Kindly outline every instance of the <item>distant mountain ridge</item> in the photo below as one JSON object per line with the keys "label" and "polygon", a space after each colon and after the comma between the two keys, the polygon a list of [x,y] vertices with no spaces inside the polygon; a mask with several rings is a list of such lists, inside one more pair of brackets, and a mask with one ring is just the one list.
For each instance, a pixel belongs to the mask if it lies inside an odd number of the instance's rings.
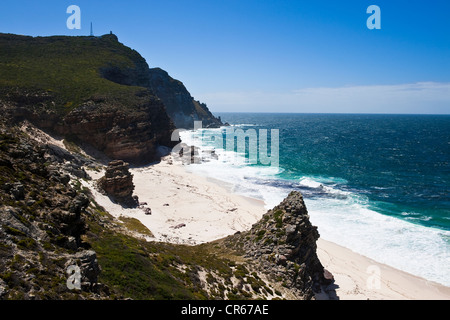
{"label": "distant mountain ridge", "polygon": [[69,37],[65,36],[33,37],[8,34],[0,34],[0,104],[5,114],[16,120],[27,119],[44,130],[68,137],[72,140],[91,146],[113,159],[121,159],[136,165],[158,160],[158,146],[172,147],[175,143],[170,140],[171,134],[175,127],[192,128],[194,120],[204,120],[206,126],[220,126],[221,122],[210,113],[206,106],[195,101],[181,83],[169,77],[166,72],[150,69],[145,59],[136,51],[120,43],[114,33],[98,37]]}

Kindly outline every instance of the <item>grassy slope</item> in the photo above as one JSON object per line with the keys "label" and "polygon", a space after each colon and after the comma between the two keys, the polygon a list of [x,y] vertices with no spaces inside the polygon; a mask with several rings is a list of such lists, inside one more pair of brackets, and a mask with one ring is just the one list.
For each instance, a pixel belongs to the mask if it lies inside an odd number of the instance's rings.
{"label": "grassy slope", "polygon": [[[113,292],[110,298],[115,298],[116,293],[120,297],[129,297],[133,299],[169,300],[202,299],[248,299],[263,298],[275,291],[271,286],[260,279],[249,267],[244,258],[235,252],[229,250],[218,242],[193,246],[177,245],[165,243],[151,242],[128,235],[117,230],[115,220],[94,203],[91,207],[92,214],[89,220],[89,230],[85,239],[97,253],[98,259],[102,269],[99,281],[109,286]],[[199,271],[205,274],[207,284],[199,278]],[[234,286],[232,278],[241,284]]]}
{"label": "grassy slope", "polygon": [[87,99],[94,97],[113,97],[125,105],[132,104],[136,93],[144,89],[139,87],[120,85],[102,78],[99,71],[101,68],[112,65],[124,70],[135,68],[135,61],[142,59],[137,52],[126,47],[118,42],[114,37],[109,35],[97,38],[91,37],[66,37],[62,36],[46,37],[32,37],[4,34],[0,34],[0,87],[7,91],[13,88],[25,88],[45,91],[55,97],[57,110],[64,112],[77,106]]}

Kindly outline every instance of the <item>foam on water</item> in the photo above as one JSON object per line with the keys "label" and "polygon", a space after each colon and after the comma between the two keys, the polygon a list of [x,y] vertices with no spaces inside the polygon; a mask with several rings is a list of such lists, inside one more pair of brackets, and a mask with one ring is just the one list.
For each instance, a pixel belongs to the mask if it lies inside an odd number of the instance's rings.
{"label": "foam on water", "polygon": [[351,200],[317,199],[304,199],[311,217],[311,222],[319,227],[319,231],[322,237],[380,262],[439,283],[450,285],[449,272],[450,259],[448,250],[449,246],[448,240],[450,232],[426,227],[382,214],[372,210],[365,205]]}
{"label": "foam on water", "polygon": [[[412,222],[379,213],[370,208],[371,204],[365,195],[345,188],[347,182],[343,179],[330,177],[305,176],[295,180],[281,179],[280,174],[284,171],[280,168],[247,165],[242,161],[237,163],[232,160],[243,156],[231,151],[215,149],[218,159],[210,159],[200,165],[189,165],[187,170],[223,181],[232,186],[232,191],[242,195],[259,199],[264,201],[268,210],[277,205],[293,190],[298,190],[303,193],[311,221],[318,229],[322,238],[336,243],[374,260],[435,282],[450,286],[450,257],[449,253],[450,243],[450,231],[426,227],[413,222],[421,216],[412,212],[402,214]],[[199,147],[201,151],[207,150],[210,146],[203,145],[198,137],[203,131],[188,131],[181,134],[182,141]]]}

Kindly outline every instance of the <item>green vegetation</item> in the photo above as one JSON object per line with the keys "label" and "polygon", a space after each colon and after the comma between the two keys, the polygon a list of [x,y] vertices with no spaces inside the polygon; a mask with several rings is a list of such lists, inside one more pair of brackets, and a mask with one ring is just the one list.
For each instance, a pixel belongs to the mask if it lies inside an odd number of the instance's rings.
{"label": "green vegetation", "polygon": [[97,253],[99,263],[102,267],[99,281],[106,284],[116,292],[134,299],[195,299],[199,297],[206,298],[203,293],[187,286],[182,277],[178,278],[174,276],[182,274],[175,266],[179,258],[169,251],[163,250],[165,246],[151,243],[104,228],[91,221],[88,236],[88,240],[92,247]]}
{"label": "green vegetation", "polygon": [[274,214],[274,219],[276,223],[276,227],[279,228],[281,228],[283,224],[282,220],[283,216],[284,215],[282,210],[277,210]]}
{"label": "green vegetation", "polygon": [[[54,110],[63,113],[67,112],[75,108],[85,101],[91,99],[97,101],[113,100],[124,105],[135,105],[144,88],[136,86],[122,85],[108,80],[103,77],[104,70],[114,70],[114,75],[119,78],[135,69],[137,64],[145,62],[139,54],[118,42],[114,35],[107,35],[100,37],[66,37],[62,36],[44,37],[31,37],[7,34],[0,34],[0,88],[0,97],[7,95],[10,100],[24,101],[29,98],[32,105],[46,105],[46,98],[56,103]],[[28,93],[24,99],[23,91]],[[40,95],[41,99],[35,98]]]}
{"label": "green vegetation", "polygon": [[120,216],[119,220],[123,222],[126,228],[130,230],[141,234],[146,236],[153,237],[153,235],[150,230],[137,219],[136,218]]}
{"label": "green vegetation", "polygon": [[[89,229],[85,239],[92,247],[96,251],[99,264],[102,268],[98,281],[105,284],[111,289],[111,298],[154,299],[240,299],[254,299],[256,294],[259,298],[274,292],[255,272],[251,272],[242,257],[234,255],[234,251],[229,251],[219,242],[208,243],[195,246],[178,245],[166,243],[148,242],[120,232],[111,226],[117,222],[106,212],[100,213],[92,212],[88,219]],[[129,227],[136,223],[135,218],[119,218]],[[200,271],[204,272],[205,276],[203,284],[199,277]],[[232,278],[239,284],[233,285]],[[110,226],[105,228],[105,223]],[[206,282],[208,288],[204,287]]]}
{"label": "green vegetation", "polygon": [[80,141],[75,136],[74,138],[66,137],[63,141],[63,143],[67,150],[73,153],[80,154],[82,154],[81,149],[79,146]]}
{"label": "green vegetation", "polygon": [[259,232],[258,230],[257,236],[255,240],[256,241],[260,241],[263,237],[266,232],[266,230],[260,230]]}

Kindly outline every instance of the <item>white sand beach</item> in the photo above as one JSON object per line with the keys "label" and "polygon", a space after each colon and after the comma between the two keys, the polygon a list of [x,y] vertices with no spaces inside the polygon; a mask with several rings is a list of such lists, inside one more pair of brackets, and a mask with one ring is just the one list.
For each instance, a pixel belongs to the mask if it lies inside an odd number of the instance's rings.
{"label": "white sand beach", "polygon": [[323,266],[333,274],[335,281],[336,293],[340,300],[450,300],[450,288],[424,279],[380,263],[352,251],[336,244],[319,238],[318,243],[318,256]]}
{"label": "white sand beach", "polygon": [[[122,215],[138,218],[156,236],[147,240],[189,244],[194,245],[222,238],[235,232],[247,230],[262,217],[266,210],[262,201],[244,197],[230,192],[225,184],[188,172],[183,165],[172,163],[169,156],[159,163],[151,166],[131,169],[135,186],[134,194],[138,196],[140,202],[146,202],[145,207],[151,208],[152,214],[147,216],[142,209],[124,209],[120,206],[112,203],[108,198],[93,190],[96,201],[117,218]],[[408,299],[414,300],[437,299],[450,299],[450,288],[423,279],[379,263],[326,240],[318,239],[318,255],[325,268],[333,274],[335,281],[334,288],[339,299],[387,300]],[[88,171],[94,180],[89,183],[90,187],[95,180],[101,177],[103,173]]]}

